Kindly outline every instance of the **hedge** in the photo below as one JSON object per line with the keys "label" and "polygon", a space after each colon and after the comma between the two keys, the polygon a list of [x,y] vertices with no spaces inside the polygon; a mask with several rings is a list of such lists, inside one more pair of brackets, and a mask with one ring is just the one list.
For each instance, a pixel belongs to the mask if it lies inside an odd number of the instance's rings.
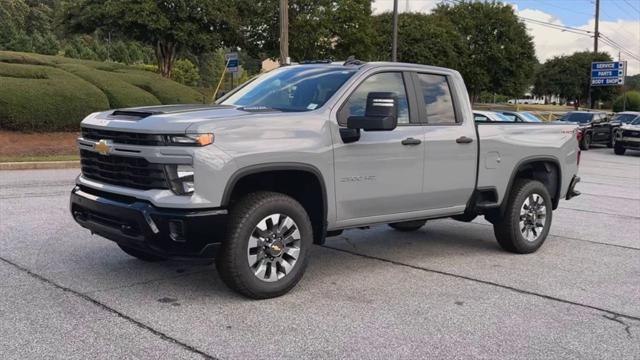
{"label": "hedge", "polygon": [[72,74],[56,68],[45,66],[0,63],[0,129],[23,131],[54,131],[77,130],[79,121],[91,112],[108,109],[109,103],[106,95],[95,86]]}
{"label": "hedge", "polygon": [[77,130],[79,122],[91,112],[106,110],[111,108],[180,103],[203,103],[204,99],[202,94],[192,88],[164,78],[157,74],[121,64],[73,59],[68,58],[27,53],[0,51],[0,129],[36,132]]}

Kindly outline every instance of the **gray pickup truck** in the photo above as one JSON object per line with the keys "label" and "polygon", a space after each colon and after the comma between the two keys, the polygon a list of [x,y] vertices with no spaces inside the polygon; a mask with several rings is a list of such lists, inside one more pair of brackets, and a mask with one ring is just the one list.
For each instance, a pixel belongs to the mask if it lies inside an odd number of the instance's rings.
{"label": "gray pickup truck", "polygon": [[515,253],[534,253],[546,239],[558,201],[579,195],[575,188],[580,157],[575,124],[475,123],[465,85],[459,73],[450,69],[412,64],[347,62],[343,63],[289,65],[264,74],[244,84],[211,105],[182,105],[133,108],[94,113],[83,120],[79,145],[82,171],[71,194],[70,209],[75,220],[93,233],[116,242],[125,253],[146,261],[177,259],[214,261],[226,285],[250,298],[268,298],[285,294],[301,279],[308,262],[312,244],[319,244],[346,229],[386,223],[398,231],[417,231],[429,219],[450,217],[467,222],[482,214],[492,224],[500,247]]}

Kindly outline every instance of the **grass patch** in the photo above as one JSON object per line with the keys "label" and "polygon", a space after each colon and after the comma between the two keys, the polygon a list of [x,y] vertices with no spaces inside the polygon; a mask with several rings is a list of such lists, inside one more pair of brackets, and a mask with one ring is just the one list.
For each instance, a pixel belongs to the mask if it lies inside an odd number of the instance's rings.
{"label": "grass patch", "polygon": [[153,72],[116,63],[101,62],[27,53],[0,51],[0,129],[37,132],[77,130],[80,121],[90,113],[115,108],[167,104],[194,103],[203,103],[204,99],[201,93],[189,87],[164,78]]}

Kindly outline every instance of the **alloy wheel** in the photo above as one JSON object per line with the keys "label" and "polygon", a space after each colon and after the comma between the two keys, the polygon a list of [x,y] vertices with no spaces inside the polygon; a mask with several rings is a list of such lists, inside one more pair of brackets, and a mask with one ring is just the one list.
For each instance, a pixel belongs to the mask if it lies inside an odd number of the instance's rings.
{"label": "alloy wheel", "polygon": [[259,279],[266,282],[275,282],[287,276],[292,270],[298,261],[301,243],[301,236],[297,225],[291,217],[283,214],[271,214],[262,219],[255,227],[248,241],[247,254],[248,264],[254,275]]}

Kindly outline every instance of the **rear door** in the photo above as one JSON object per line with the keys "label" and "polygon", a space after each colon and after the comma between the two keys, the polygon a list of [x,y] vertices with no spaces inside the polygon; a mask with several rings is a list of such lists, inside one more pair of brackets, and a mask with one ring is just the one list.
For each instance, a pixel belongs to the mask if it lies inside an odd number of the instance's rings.
{"label": "rear door", "polygon": [[426,200],[424,209],[442,209],[466,205],[475,187],[477,159],[477,138],[474,124],[463,124],[461,109],[456,103],[462,104],[461,99],[453,95],[463,96],[465,89],[454,89],[452,79],[445,75],[434,73],[414,73],[412,77],[418,96],[418,102],[420,121],[425,125],[425,145],[424,189]]}
{"label": "rear door", "polygon": [[399,213],[422,209],[422,200],[423,172],[425,152],[424,133],[425,127],[418,123],[416,101],[410,75],[402,72],[377,72],[362,80],[341,106],[337,114],[337,121],[340,126],[345,127],[348,116],[364,116],[367,96],[369,92],[395,92],[398,98],[398,125],[393,131],[362,131],[359,141],[344,144],[340,138],[334,141],[335,186],[338,222]]}

